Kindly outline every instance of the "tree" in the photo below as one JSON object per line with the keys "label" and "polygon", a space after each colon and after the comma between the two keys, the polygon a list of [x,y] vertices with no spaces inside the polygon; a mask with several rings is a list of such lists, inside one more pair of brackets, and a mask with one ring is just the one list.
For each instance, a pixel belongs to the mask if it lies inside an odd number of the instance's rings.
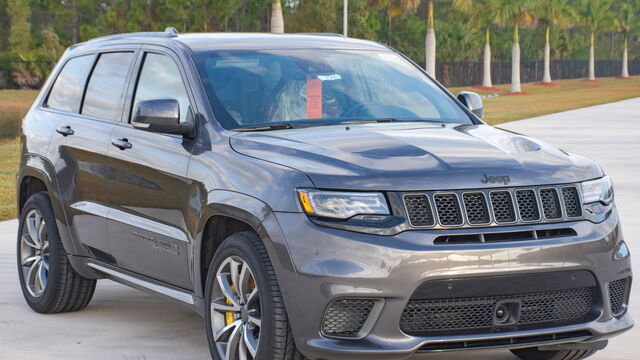
{"label": "tree", "polygon": [[284,22],[282,10],[281,1],[279,0],[274,0],[272,5],[271,22],[271,33],[284,33]]}
{"label": "tree", "polygon": [[[426,71],[435,78],[436,76],[436,36],[435,32],[434,9],[434,0],[428,0],[428,24],[425,42],[426,52]],[[454,7],[462,9],[465,8],[470,7],[473,0],[450,0]]]}
{"label": "tree", "polygon": [[624,3],[617,9],[616,16],[616,21],[615,21],[617,30],[622,33],[624,37],[624,41],[622,59],[622,69],[621,78],[629,78],[628,65],[628,41],[630,32],[635,28],[637,22],[637,18],[633,7],[628,3]]}
{"label": "tree", "polygon": [[491,69],[491,63],[492,59],[491,54],[491,46],[490,42],[491,36],[491,28],[495,23],[494,15],[492,5],[493,5],[492,0],[476,0],[470,6],[462,7],[458,7],[458,10],[462,12],[470,15],[470,25],[476,30],[481,30],[485,32],[483,54],[483,75],[482,86],[488,88],[492,88]]}
{"label": "tree", "polygon": [[583,0],[580,7],[580,13],[582,25],[589,33],[590,38],[589,59],[589,67],[588,80],[595,81],[595,39],[596,33],[600,30],[610,27],[612,20],[610,9],[612,4],[612,0]]}
{"label": "tree", "polygon": [[31,9],[29,4],[27,1],[19,0],[8,0],[7,7],[7,12],[11,19],[11,25],[9,33],[9,49],[12,54],[18,58],[24,59],[31,48],[31,41],[32,37],[31,30],[31,25],[28,18],[31,16]]}
{"label": "tree", "polygon": [[535,14],[540,24],[544,26],[545,30],[544,64],[544,68],[543,83],[552,83],[550,69],[550,32],[552,27],[560,27],[562,28],[570,26],[575,15],[573,9],[568,0],[538,0],[535,9]]}
{"label": "tree", "polygon": [[512,66],[511,93],[521,93],[520,76],[520,55],[519,32],[519,28],[531,25],[534,21],[530,0],[493,0],[492,5],[494,16],[494,22],[505,25],[512,25],[514,30],[513,36],[512,53]]}

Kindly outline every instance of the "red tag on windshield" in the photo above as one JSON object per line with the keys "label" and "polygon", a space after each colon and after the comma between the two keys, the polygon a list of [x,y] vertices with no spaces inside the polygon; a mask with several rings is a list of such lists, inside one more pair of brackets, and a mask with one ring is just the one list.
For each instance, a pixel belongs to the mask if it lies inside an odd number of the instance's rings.
{"label": "red tag on windshield", "polygon": [[307,119],[320,119],[323,117],[322,106],[322,80],[315,78],[307,78],[306,105],[306,115]]}

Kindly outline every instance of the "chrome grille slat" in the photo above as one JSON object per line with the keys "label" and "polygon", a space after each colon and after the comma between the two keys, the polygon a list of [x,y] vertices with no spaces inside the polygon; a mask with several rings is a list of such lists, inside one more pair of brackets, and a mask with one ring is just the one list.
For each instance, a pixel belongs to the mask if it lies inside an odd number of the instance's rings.
{"label": "chrome grille slat", "polygon": [[573,184],[537,186],[443,191],[439,190],[419,192],[403,193],[402,198],[410,227],[417,228],[439,228],[501,226],[513,224],[548,223],[581,220],[584,216],[579,187]]}

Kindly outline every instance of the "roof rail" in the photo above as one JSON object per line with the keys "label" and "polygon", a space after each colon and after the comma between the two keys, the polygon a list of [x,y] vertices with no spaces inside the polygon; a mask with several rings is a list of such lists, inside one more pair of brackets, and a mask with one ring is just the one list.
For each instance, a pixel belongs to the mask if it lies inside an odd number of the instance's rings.
{"label": "roof rail", "polygon": [[320,36],[337,37],[344,37],[344,35],[343,34],[333,33],[297,33],[295,34],[302,35],[311,35]]}
{"label": "roof rail", "polygon": [[125,33],[105,36],[99,37],[89,40],[90,42],[97,41],[115,40],[120,39],[124,39],[134,37],[163,37],[168,38],[177,37],[180,33],[173,27],[168,27],[162,32],[141,32]]}

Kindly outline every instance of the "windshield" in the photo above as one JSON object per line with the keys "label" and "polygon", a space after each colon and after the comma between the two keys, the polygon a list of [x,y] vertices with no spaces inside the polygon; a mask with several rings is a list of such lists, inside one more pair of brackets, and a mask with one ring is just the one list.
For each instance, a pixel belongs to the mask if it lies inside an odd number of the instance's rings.
{"label": "windshield", "polygon": [[471,123],[470,118],[441,90],[413,65],[394,52],[341,50],[262,50],[258,51],[225,51],[197,54],[195,60],[216,116],[225,128],[231,129],[272,125],[325,124],[354,121],[433,121],[445,123]]}

